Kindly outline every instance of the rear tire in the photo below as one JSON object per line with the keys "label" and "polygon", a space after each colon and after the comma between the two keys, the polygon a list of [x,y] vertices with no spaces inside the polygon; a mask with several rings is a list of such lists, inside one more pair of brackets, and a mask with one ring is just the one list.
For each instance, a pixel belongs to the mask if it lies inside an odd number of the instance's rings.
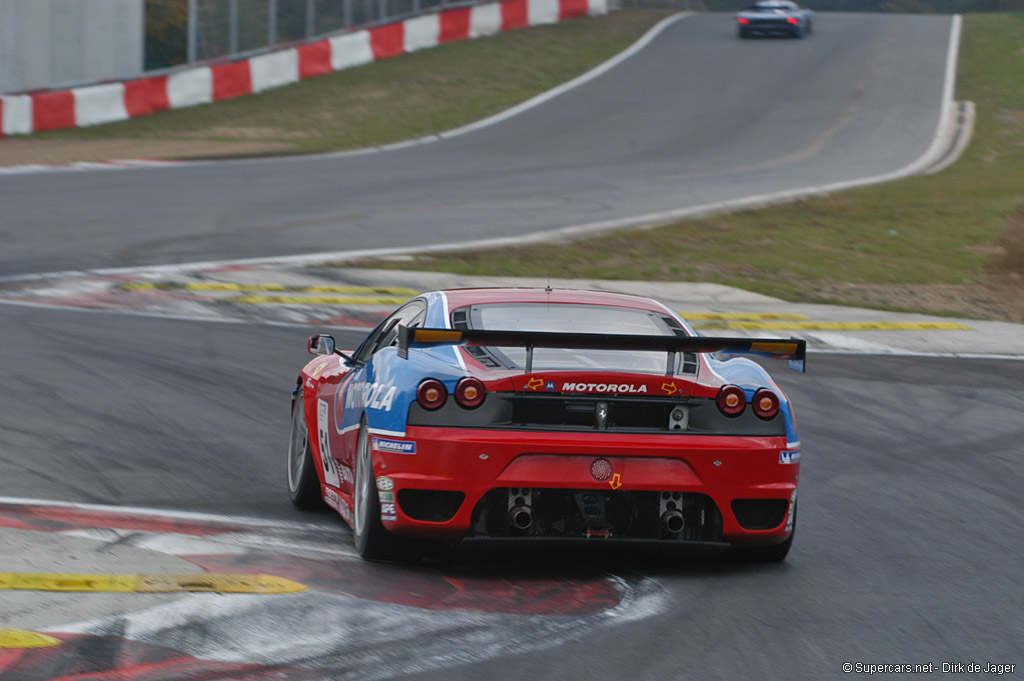
{"label": "rear tire", "polygon": [[373,466],[368,427],[364,419],[360,427],[357,444],[353,494],[353,517],[352,526],[355,548],[361,557],[368,560],[396,560],[406,558],[410,555],[410,541],[391,533],[383,527],[380,517],[381,513]]}
{"label": "rear tire", "polygon": [[305,416],[303,391],[300,385],[294,400],[289,437],[288,462],[288,482],[290,501],[297,507],[310,509],[323,507],[320,484],[313,459],[308,434],[308,428]]}

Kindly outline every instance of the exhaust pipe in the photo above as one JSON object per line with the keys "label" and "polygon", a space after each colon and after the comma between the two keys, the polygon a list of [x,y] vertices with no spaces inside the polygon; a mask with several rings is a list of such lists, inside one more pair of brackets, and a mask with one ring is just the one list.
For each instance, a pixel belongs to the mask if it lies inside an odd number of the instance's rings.
{"label": "exhaust pipe", "polygon": [[684,519],[681,513],[676,510],[667,510],[661,517],[661,524],[663,529],[670,534],[678,534],[682,532],[684,528]]}
{"label": "exhaust pipe", "polygon": [[520,531],[524,531],[528,529],[532,526],[533,518],[532,511],[529,506],[518,506],[513,508],[509,512],[509,523],[515,528]]}

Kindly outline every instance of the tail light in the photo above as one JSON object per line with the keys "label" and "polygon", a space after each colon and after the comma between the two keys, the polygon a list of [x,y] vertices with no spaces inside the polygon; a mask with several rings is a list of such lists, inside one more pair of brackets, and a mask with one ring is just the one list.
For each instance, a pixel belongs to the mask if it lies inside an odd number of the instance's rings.
{"label": "tail light", "polygon": [[749,24],[749,20],[746,18],[742,17],[738,17],[737,19],[739,24]]}
{"label": "tail light", "polygon": [[717,405],[720,411],[727,416],[737,416],[742,413],[746,405],[746,396],[742,389],[734,385],[728,385],[721,388],[716,399]]}
{"label": "tail light", "polygon": [[794,17],[790,17],[786,19],[788,23],[791,24],[795,25],[799,23],[798,19]]}
{"label": "tail light", "polygon": [[460,380],[457,384],[455,390],[455,399],[464,408],[471,409],[480,405],[484,400],[486,392],[485,386],[479,379],[471,377],[467,377]]}
{"label": "tail light", "polygon": [[447,396],[447,391],[443,383],[435,379],[425,379],[419,385],[417,391],[417,400],[422,407],[429,410],[435,410],[441,407],[444,403]]}
{"label": "tail light", "polygon": [[762,388],[755,392],[752,401],[752,408],[755,414],[760,418],[766,420],[773,418],[778,413],[780,406],[780,402],[778,396],[770,390]]}

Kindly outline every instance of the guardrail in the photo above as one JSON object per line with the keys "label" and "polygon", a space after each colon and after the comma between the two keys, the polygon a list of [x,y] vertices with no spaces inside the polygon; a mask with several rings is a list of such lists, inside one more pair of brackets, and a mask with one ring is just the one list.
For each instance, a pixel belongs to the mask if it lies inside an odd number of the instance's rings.
{"label": "guardrail", "polygon": [[428,11],[474,4],[465,0],[187,0],[187,19],[184,29],[185,37],[184,54],[178,44],[174,60],[166,54],[163,63],[150,63],[161,56],[157,52],[172,46],[153,45],[158,29],[171,23],[154,13],[148,19],[158,25],[150,27],[147,37],[147,68],[170,66],[184,61],[190,64],[211,59],[236,56],[244,52],[273,47],[279,44],[311,39],[340,31],[412,17]]}

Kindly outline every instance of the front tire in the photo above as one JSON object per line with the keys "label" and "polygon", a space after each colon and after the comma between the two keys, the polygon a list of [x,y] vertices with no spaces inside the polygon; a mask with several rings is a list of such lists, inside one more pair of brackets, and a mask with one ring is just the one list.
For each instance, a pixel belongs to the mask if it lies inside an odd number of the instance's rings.
{"label": "front tire", "polygon": [[308,434],[308,428],[304,410],[304,398],[302,386],[297,389],[293,405],[289,437],[288,460],[288,483],[290,500],[296,507],[310,509],[323,507],[320,484],[313,459]]}

